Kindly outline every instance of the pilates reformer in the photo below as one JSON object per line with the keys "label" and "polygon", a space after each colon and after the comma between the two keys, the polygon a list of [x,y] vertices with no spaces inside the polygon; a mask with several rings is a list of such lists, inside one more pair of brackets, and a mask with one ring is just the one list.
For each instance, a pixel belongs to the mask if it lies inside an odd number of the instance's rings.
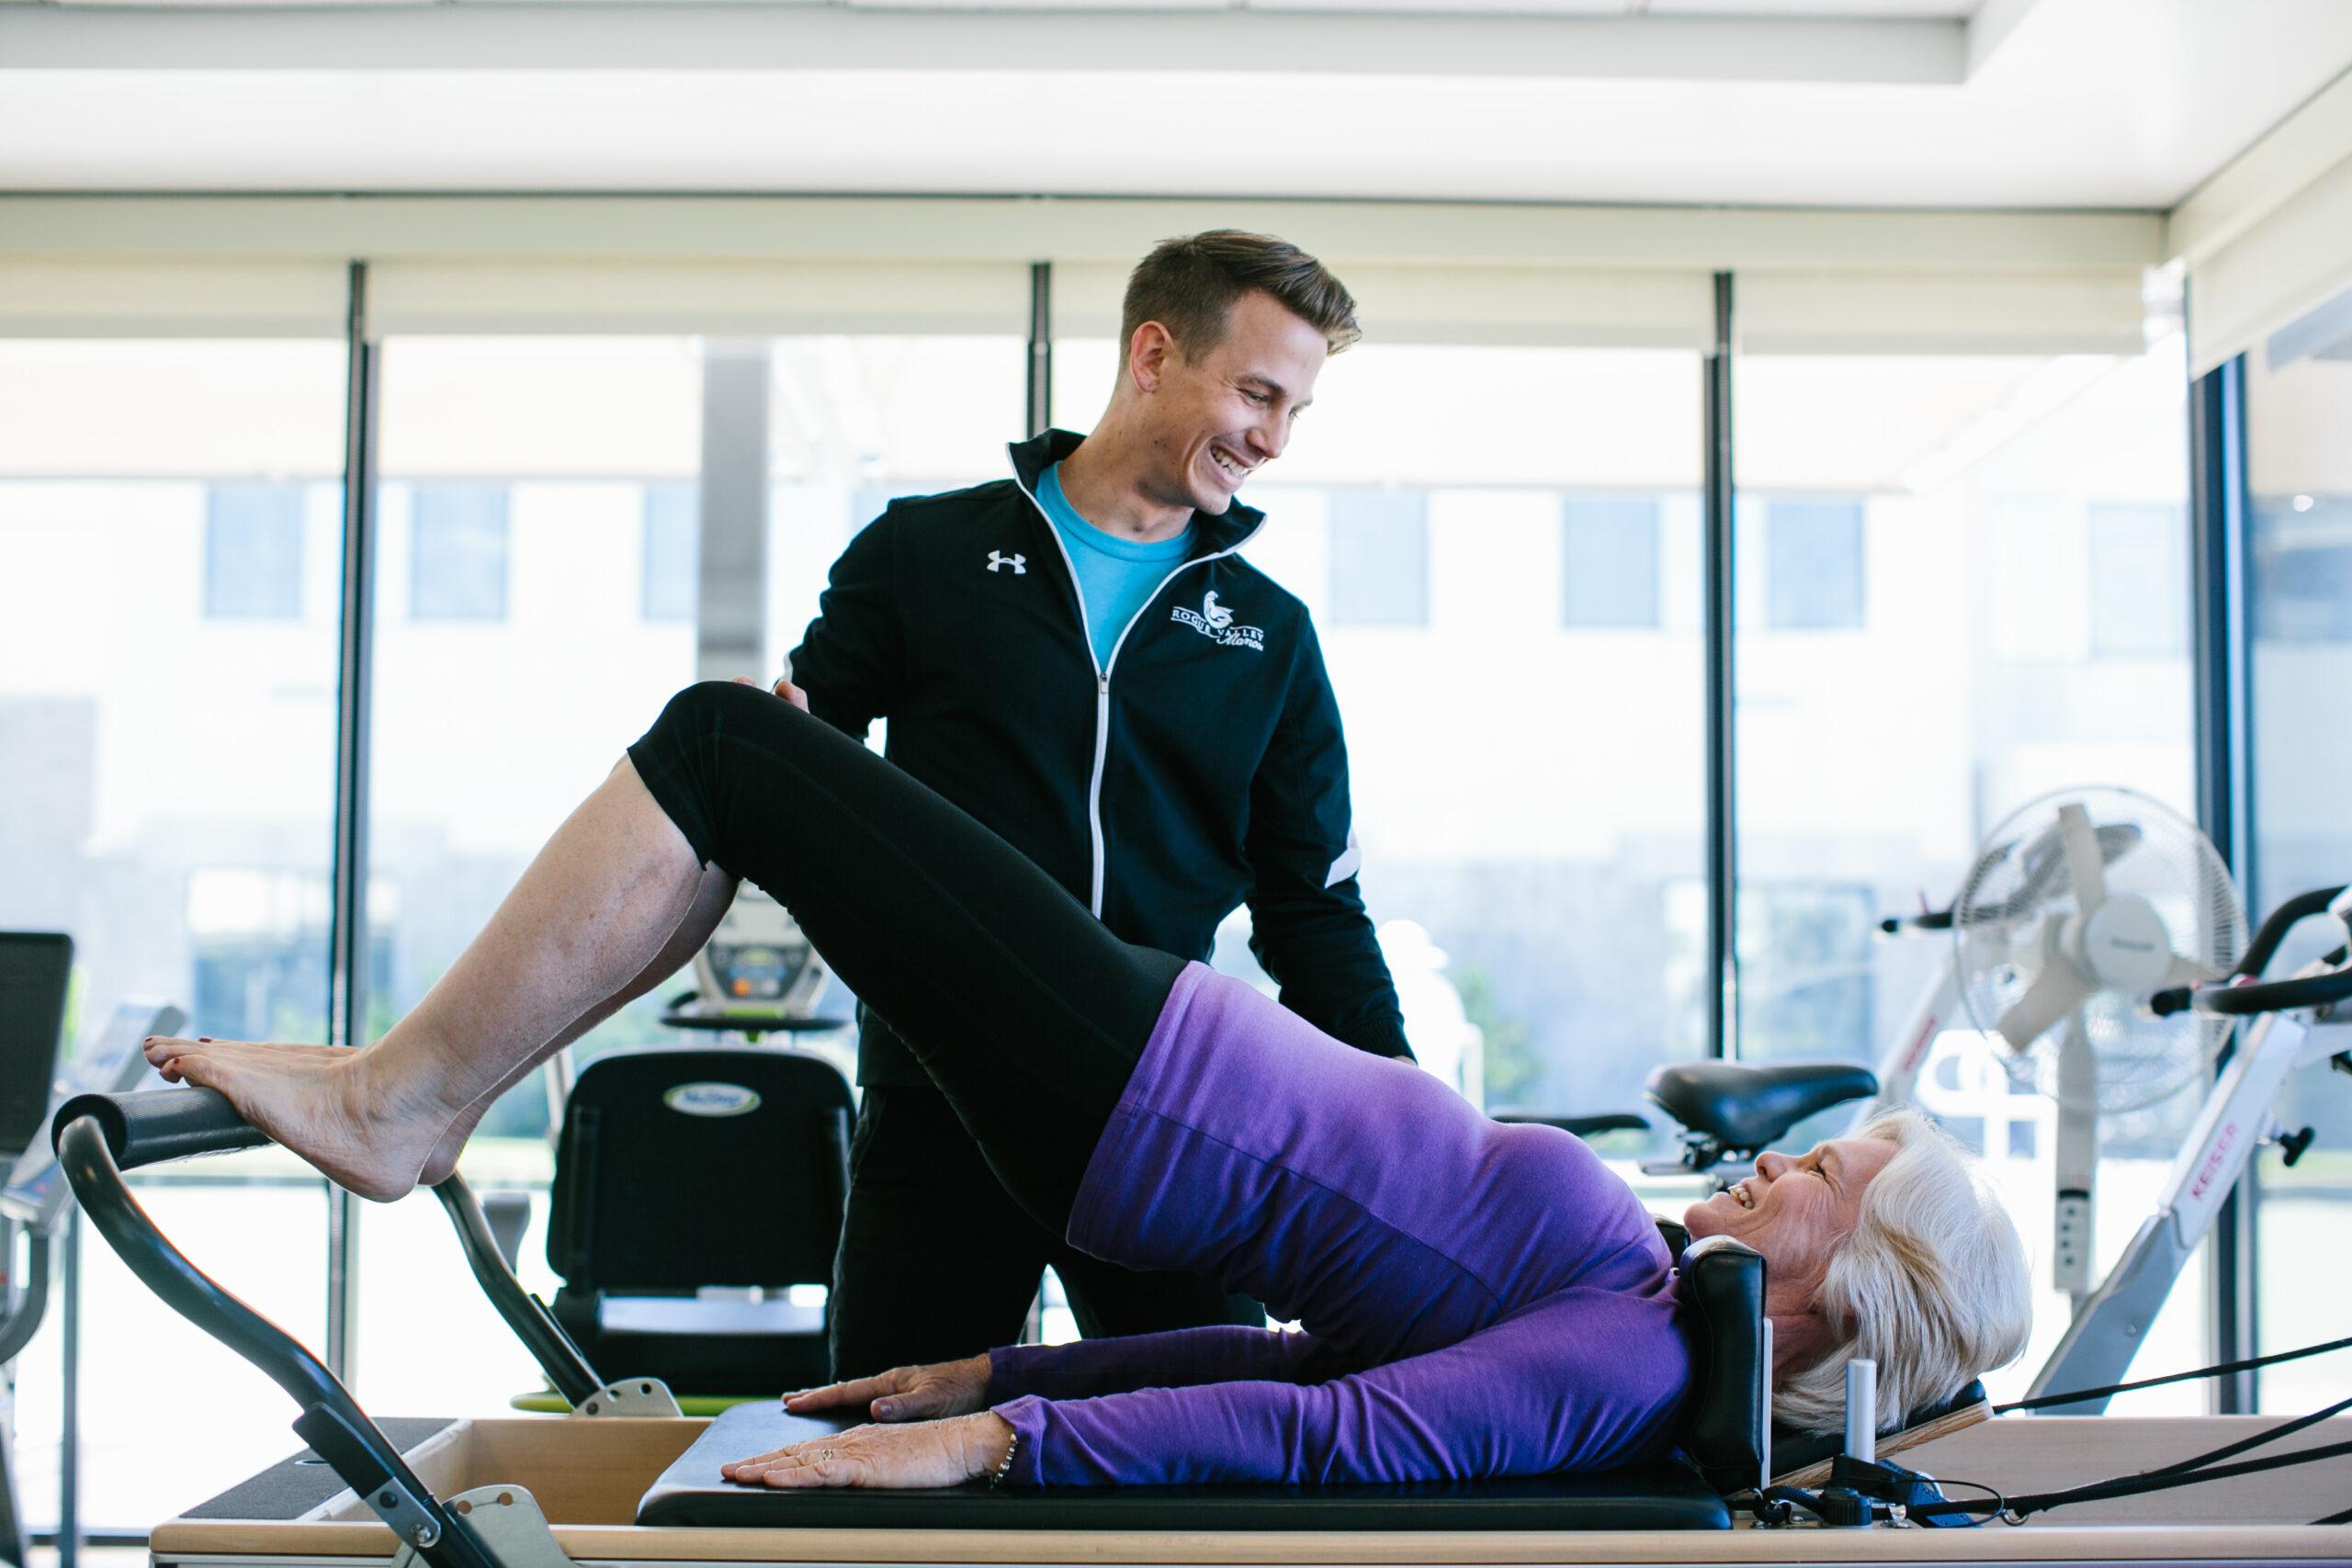
{"label": "pilates reformer", "polygon": [[[1985,1419],[1981,1387],[1939,1411],[1916,1413],[1876,1448],[1946,1477],[1960,1497],[1919,1490],[1905,1471],[1871,1455],[1875,1418],[1803,1454],[1769,1427],[1770,1345],[1760,1257],[1718,1239],[1682,1252],[1683,1298],[1702,1367],[1669,1457],[1612,1472],[1443,1484],[1311,1487],[1136,1487],[1036,1492],[767,1492],[718,1482],[719,1462],[838,1427],[751,1404],[709,1422],[682,1419],[654,1380],[604,1381],[504,1267],[461,1177],[436,1187],[481,1285],[574,1408],[571,1417],[375,1423],[311,1354],[216,1286],[154,1229],[124,1184],[123,1172],[159,1160],[252,1146],[265,1141],[209,1090],[78,1098],[59,1111],[53,1133],[59,1160],[93,1224],[151,1290],[276,1380],[302,1408],[294,1427],[311,1450],[154,1529],[154,1562],[231,1568],[397,1556],[396,1568],[556,1568],[571,1562],[1431,1562],[2215,1560],[2315,1561],[2352,1558],[2352,1528],[2306,1525],[2352,1494],[2352,1419],[2289,1430],[2256,1417],[2075,1422]],[[1951,1517],[1997,1516],[2011,1503],[2072,1506],[2074,1523],[1984,1529],[1889,1529],[1927,1521],[1939,1495]],[[2194,1483],[2236,1476],[2265,1461],[2220,1462],[2275,1437],[2317,1461],[2226,1489]],[[2182,1467],[2161,1492],[2065,1495],[2133,1466]],[[1803,1089],[1776,1100],[1783,1112],[1810,1098]]]}

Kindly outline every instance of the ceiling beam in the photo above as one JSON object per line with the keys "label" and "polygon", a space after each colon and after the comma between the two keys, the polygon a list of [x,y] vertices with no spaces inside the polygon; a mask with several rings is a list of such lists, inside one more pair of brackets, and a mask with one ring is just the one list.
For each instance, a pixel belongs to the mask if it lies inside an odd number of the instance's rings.
{"label": "ceiling beam", "polygon": [[0,6],[0,59],[9,70],[898,70],[1433,75],[1612,80],[1960,85],[1965,79],[1970,25],[1948,19],[1586,17],[1243,10],[923,10],[835,5],[560,3],[204,8],[62,5]]}

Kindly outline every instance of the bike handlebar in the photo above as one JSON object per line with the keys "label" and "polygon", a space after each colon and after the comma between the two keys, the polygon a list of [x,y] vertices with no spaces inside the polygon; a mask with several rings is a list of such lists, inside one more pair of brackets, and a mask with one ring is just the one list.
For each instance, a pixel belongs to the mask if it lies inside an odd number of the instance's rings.
{"label": "bike handlebar", "polygon": [[2324,973],[2268,981],[2252,980],[2272,961],[2290,929],[2305,919],[2328,912],[2347,889],[2342,885],[2301,893],[2279,904],[2261,924],[2232,975],[2233,983],[2204,987],[2179,987],[2157,992],[2149,1000],[2157,1016],[2169,1016],[2187,1010],[2233,1017],[2319,1006],[2352,998],[2352,964],[2341,963]]}

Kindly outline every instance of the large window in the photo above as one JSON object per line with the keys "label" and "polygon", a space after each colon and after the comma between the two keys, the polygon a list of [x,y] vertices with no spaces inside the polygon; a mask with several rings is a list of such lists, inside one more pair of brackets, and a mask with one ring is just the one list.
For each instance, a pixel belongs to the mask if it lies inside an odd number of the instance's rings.
{"label": "large window", "polygon": [[[1877,1058],[1909,1030],[1919,991],[1952,957],[1945,937],[1880,938],[1878,918],[1951,903],[1981,837],[2028,799],[2063,785],[2125,784],[2193,818],[2191,706],[2184,630],[2188,623],[2184,357],[2177,335],[2139,356],[1752,355],[1736,361],[1735,448],[1739,479],[1736,656],[1739,1051],[1748,1059]],[[1949,1021],[1921,1097],[1958,1133],[1985,1145],[2036,1265],[2047,1279],[2054,1184],[2052,1101],[2016,1086],[1964,1018]],[[2193,1103],[2178,1098],[2105,1126],[2094,1262],[2103,1270],[2149,1211]],[[2196,1364],[2202,1349],[2203,1292],[2188,1277],[2154,1329],[2140,1365],[2150,1371]],[[1996,1392],[2020,1388],[2067,1320],[2064,1298],[2046,1298],[2034,1347]],[[1813,1131],[1832,1133],[1846,1118],[1832,1111]],[[2202,1408],[2193,1389],[2176,1406]]]}
{"label": "large window", "polygon": [[[1384,343],[1334,358],[1291,447],[1244,495],[1271,517],[1249,555],[1315,615],[1347,727],[1365,893],[1424,1064],[1488,1107],[1631,1110],[1653,1067],[1708,1051],[1702,362],[1690,350]],[[1737,1044],[1751,1058],[1876,1057],[1945,949],[1872,936],[1880,915],[1950,897],[1981,833],[2026,797],[2063,783],[2113,782],[2190,806],[2180,349],[2172,343],[2127,357],[1758,355],[1736,367]],[[1024,426],[1024,342],[933,323],[922,333],[809,330],[781,337],[400,335],[382,344],[367,863],[368,1032],[381,1032],[448,968],[545,839],[679,686],[705,672],[773,676],[815,612],[827,567],[890,499],[1001,479]],[[67,928],[81,942],[83,1024],[133,993],[180,1002],[208,1033],[325,1037],[345,363],[337,343],[0,343],[0,926]],[[2335,357],[2321,353],[2253,370],[2258,871],[2267,897],[2352,874],[2317,780],[2337,774],[2324,702],[2352,671],[2352,471],[2337,473]],[[239,1477],[286,1449],[285,1410],[257,1376],[170,1316],[92,1247],[85,1342],[153,1345],[180,1371],[164,1405],[132,1386],[153,1360],[85,1362],[85,1518],[143,1524]],[[539,1375],[474,1287],[435,1208],[363,1209],[352,1382],[371,1408],[492,1413]],[[262,1155],[144,1179],[151,1208],[229,1283],[314,1347],[323,1336],[322,1189],[289,1158]],[[1988,1147],[2038,1258],[2048,1249],[2050,1110],[1955,1033],[1934,1107]],[[548,1091],[534,1079],[492,1111],[466,1166],[476,1185],[533,1193],[524,1279],[543,1295]],[[2338,1216],[2352,1124],[2323,1097],[2289,1111],[2323,1135],[2261,1211],[2267,1269]],[[2101,1249],[2111,1257],[2161,1177],[2174,1107],[2133,1118],[2102,1176]],[[18,1427],[30,1517],[46,1517],[58,1421],[53,1335],[24,1359]],[[1055,344],[1057,423],[1088,429],[1112,386],[1113,344],[1075,337]],[[2200,1288],[2188,1279],[2152,1336],[2143,1370],[2197,1359]],[[583,1050],[657,1043],[674,981],[604,1023]],[[2262,1329],[2275,1345],[2315,1337],[2305,1292],[2268,1291]],[[1236,918],[1216,961],[1249,974],[1246,919]]]}
{"label": "large window", "polygon": [[[456,959],[563,817],[598,784],[672,694],[695,678],[693,622],[653,613],[680,599],[681,513],[688,516],[701,457],[702,355],[691,338],[390,338],[382,349],[380,529],[378,563],[368,907],[380,967],[368,997],[371,1035],[408,1010]],[[363,1209],[351,1382],[368,1408],[492,1414],[542,1379],[471,1280],[445,1219],[429,1202]],[[484,1121],[465,1168],[476,1186],[531,1188],[537,1208],[520,1258],[526,1285],[552,1295],[543,1247],[549,1096],[537,1076],[515,1087]],[[586,1052],[664,1040],[657,1014],[674,987],[660,989],[605,1022],[577,1048]]]}
{"label": "large window", "polygon": [[[0,928],[66,931],[76,942],[76,1002],[68,1042],[86,1039],[122,1001],[146,998],[185,1009],[192,1032],[323,1039],[335,702],[335,572],[345,363],[340,343],[291,341],[0,341]],[[170,1312],[90,1236],[84,1246],[81,1484],[85,1525],[141,1528],[284,1455],[291,1410],[259,1373]],[[257,1153],[134,1177],[148,1210],[213,1275],[313,1348],[324,1331],[323,1184],[289,1157]],[[19,1362],[15,1452],[28,1524],[55,1520],[61,1337],[54,1314]]]}
{"label": "large window", "polygon": [[[2352,761],[2352,738],[2339,716],[2352,671],[2352,341],[2323,328],[2346,321],[2347,297],[2333,301],[2245,356],[2249,540],[2253,852],[2247,869],[2252,896],[2265,911],[2301,891],[2352,882],[2352,819],[2332,783]],[[2256,1246],[2259,1349],[2286,1349],[2339,1337],[2329,1306],[2334,1292],[2312,1238],[2336,1234],[2352,1213],[2352,1102],[2341,1076],[2315,1067],[2290,1079],[2276,1112],[2284,1126],[2316,1129],[2314,1142],[2290,1170],[2269,1151],[2261,1156]],[[2263,1407],[2289,1413],[2352,1393],[2352,1366],[2325,1356],[2265,1375],[2258,1384]],[[2344,935],[2312,920],[2274,963],[2273,974],[2288,974]]]}

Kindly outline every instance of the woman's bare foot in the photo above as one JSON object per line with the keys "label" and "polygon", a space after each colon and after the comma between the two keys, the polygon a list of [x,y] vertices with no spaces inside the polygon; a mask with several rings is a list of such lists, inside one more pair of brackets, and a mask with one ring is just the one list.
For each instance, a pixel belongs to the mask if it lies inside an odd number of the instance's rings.
{"label": "woman's bare foot", "polygon": [[473,1130],[503,1093],[503,1087],[483,1096],[461,1111],[444,1132],[425,1159],[418,1176],[418,1184],[428,1188],[436,1186],[455,1173],[462,1152]]}
{"label": "woman's bare foot", "polygon": [[153,1036],[144,1043],[145,1055],[167,1081],[188,1083],[219,1090],[254,1126],[349,1190],[378,1201],[391,1201],[408,1193],[454,1115],[425,1089],[382,1084],[368,1050]]}

